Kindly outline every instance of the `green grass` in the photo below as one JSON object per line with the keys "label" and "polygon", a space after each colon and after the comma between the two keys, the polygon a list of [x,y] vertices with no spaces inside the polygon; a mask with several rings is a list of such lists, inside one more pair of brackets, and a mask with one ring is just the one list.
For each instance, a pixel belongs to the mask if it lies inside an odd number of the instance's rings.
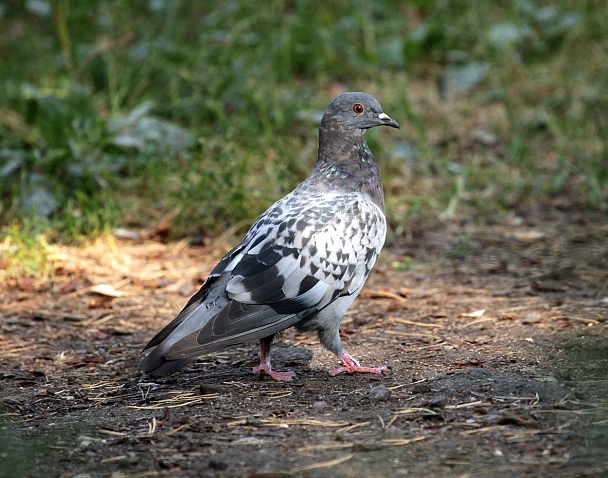
{"label": "green grass", "polygon": [[[525,202],[564,195],[587,207],[606,210],[608,201],[608,6],[604,0],[559,1],[505,0],[494,2],[455,0],[414,0],[402,2],[332,1],[207,2],[154,0],[148,2],[55,0],[4,4],[0,10],[0,218],[3,238],[44,235],[50,241],[76,242],[121,227],[146,228],[168,214],[174,214],[170,235],[217,234],[236,223],[249,221],[306,176],[315,162],[318,116],[339,89],[368,91],[378,97],[387,112],[403,124],[401,131],[371,131],[368,138],[384,173],[391,225],[397,233],[413,215],[444,213],[449,216],[507,210]],[[474,128],[483,128],[493,141],[471,139]]]}
{"label": "green grass", "polygon": [[4,240],[0,252],[0,262],[1,268],[7,270],[10,275],[19,275],[38,276],[46,273],[49,253],[49,245],[45,236],[34,229],[41,229],[48,226],[43,226],[33,227],[35,220],[29,220],[21,224],[15,223],[3,228]]}

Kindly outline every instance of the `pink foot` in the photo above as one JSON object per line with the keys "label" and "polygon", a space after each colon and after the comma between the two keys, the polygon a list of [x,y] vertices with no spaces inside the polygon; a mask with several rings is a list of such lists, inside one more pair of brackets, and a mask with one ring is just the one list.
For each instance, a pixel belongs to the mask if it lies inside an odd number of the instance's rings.
{"label": "pink foot", "polygon": [[354,373],[368,373],[381,374],[388,371],[388,367],[361,367],[357,360],[350,356],[347,352],[343,351],[342,355],[340,357],[343,365],[336,369],[329,371],[330,376],[335,376],[341,373],[353,374]]}
{"label": "pink foot", "polygon": [[264,376],[268,376],[277,381],[291,381],[296,376],[295,372],[291,371],[287,372],[276,372],[271,370],[265,365],[260,365],[253,368],[253,373],[257,373],[260,380],[262,380]]}

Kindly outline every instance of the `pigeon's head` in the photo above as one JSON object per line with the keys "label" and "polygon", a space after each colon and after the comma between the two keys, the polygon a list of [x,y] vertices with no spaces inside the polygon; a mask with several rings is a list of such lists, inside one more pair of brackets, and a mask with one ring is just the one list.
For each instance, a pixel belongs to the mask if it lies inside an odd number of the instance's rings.
{"label": "pigeon's head", "polygon": [[325,127],[331,124],[339,124],[348,129],[355,129],[364,130],[378,126],[390,126],[396,128],[400,128],[399,124],[384,113],[380,104],[375,98],[368,94],[360,92],[348,92],[339,95],[332,100],[328,106],[320,124]]}

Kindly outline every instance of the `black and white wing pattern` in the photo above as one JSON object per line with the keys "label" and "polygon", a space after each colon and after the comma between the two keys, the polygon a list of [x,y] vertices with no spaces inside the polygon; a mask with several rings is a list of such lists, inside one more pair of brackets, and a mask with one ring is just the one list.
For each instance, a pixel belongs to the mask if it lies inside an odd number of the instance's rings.
{"label": "black and white wing pattern", "polygon": [[[267,210],[253,225],[241,243],[222,259],[198,292],[177,317],[152,339],[146,348],[157,347],[142,362],[139,368],[156,373],[155,369],[164,362],[185,360],[235,344],[266,337],[312,317],[340,296],[358,294],[376,260],[385,239],[386,225],[383,211],[361,193],[335,193],[319,190],[298,188]],[[168,366],[166,374],[184,365],[182,361],[177,368]]]}

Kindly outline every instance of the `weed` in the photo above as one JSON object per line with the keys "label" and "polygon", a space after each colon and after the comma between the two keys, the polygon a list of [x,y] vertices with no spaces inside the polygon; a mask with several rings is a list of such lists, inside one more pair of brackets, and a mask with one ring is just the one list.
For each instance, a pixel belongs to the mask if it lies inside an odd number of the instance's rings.
{"label": "weed", "polygon": [[3,228],[1,232],[3,237],[3,241],[0,245],[0,261],[2,265],[1,269],[6,270],[9,276],[38,276],[47,274],[47,265],[49,253],[49,245],[44,235],[36,233],[28,228],[23,228],[16,224],[12,224]]}

